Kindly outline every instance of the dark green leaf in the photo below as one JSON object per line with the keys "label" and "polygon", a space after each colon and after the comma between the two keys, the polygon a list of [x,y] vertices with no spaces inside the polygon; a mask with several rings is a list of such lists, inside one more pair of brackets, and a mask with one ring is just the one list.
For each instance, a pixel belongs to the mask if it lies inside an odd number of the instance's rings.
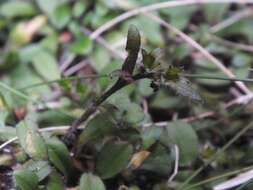
{"label": "dark green leaf", "polygon": [[133,150],[132,146],[126,143],[120,143],[110,142],[105,145],[104,146],[99,154],[98,153],[97,160],[97,165],[96,169],[99,174],[103,179],[110,178],[119,173],[127,166],[128,162],[130,159],[133,152]]}
{"label": "dark green leaf", "polygon": [[92,42],[90,38],[86,36],[81,35],[83,36],[78,36],[76,40],[72,43],[71,43],[69,47],[72,52],[78,54],[85,55],[91,52],[92,48]]}
{"label": "dark green leaf", "polygon": [[78,145],[81,146],[85,144],[89,141],[92,140],[101,139],[105,136],[110,134],[111,133],[115,130],[115,124],[110,120],[108,115],[106,114],[100,114],[94,118],[88,123],[86,127],[83,131],[79,137],[78,141]]}
{"label": "dark green leaf", "polygon": [[172,167],[173,161],[173,159],[171,155],[170,156],[170,152],[169,148],[167,148],[158,144],[154,149],[150,155],[144,161],[140,168],[146,170],[154,172],[160,174],[164,175],[168,175],[168,173],[170,173]]}
{"label": "dark green leaf", "polygon": [[188,164],[190,163],[197,157],[198,153],[198,139],[196,133],[193,129],[189,124],[182,121],[176,121],[169,123],[161,137],[161,141],[168,145],[176,144],[179,148],[180,160],[180,164]]}
{"label": "dark green leaf", "polygon": [[158,140],[162,132],[162,129],[154,126],[155,127],[150,127],[145,129],[142,133],[142,140],[143,148],[146,149],[148,148]]}
{"label": "dark green leaf", "polygon": [[66,175],[68,175],[70,171],[71,167],[71,161],[70,154],[66,146],[60,140],[50,138],[52,139],[47,139],[47,142],[49,159],[55,166],[58,169],[63,173]]}
{"label": "dark green leaf", "polygon": [[106,189],[104,185],[102,180],[97,176],[94,175],[90,173],[86,173],[82,175],[80,179],[80,184],[79,189],[82,190],[104,190]]}
{"label": "dark green leaf", "polygon": [[47,190],[60,190],[65,189],[63,182],[63,179],[62,178],[58,173],[54,172],[52,173],[51,173],[49,177],[47,186]]}
{"label": "dark green leaf", "polygon": [[118,108],[120,112],[117,114],[120,114],[121,118],[126,120],[127,122],[132,123],[137,123],[143,120],[144,119],[144,115],[143,111],[139,105],[130,101],[129,97],[124,93],[123,92],[119,92],[114,94],[109,98],[109,102]]}

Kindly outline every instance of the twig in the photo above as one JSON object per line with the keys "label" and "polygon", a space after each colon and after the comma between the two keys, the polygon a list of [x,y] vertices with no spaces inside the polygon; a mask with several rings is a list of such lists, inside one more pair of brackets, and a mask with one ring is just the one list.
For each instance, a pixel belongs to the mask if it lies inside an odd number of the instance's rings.
{"label": "twig", "polygon": [[75,57],[73,54],[67,54],[66,49],[63,53],[63,55],[61,57],[59,63],[60,61],[60,64],[59,69],[62,74],[64,72],[62,71],[66,71],[64,70],[68,68],[67,67],[71,64]]}
{"label": "twig", "polygon": [[18,139],[19,138],[15,137],[7,141],[0,145],[0,150],[4,148],[5,147]]}
{"label": "twig", "polygon": [[[212,33],[216,33],[225,28],[226,28],[239,21],[243,18],[251,16],[253,16],[252,8],[249,8],[238,12],[232,16],[225,20],[217,24],[210,28],[210,32]],[[251,1],[250,3],[252,3]]]}
{"label": "twig", "polygon": [[179,149],[177,145],[175,143],[174,147],[175,157],[175,162],[174,169],[172,174],[169,178],[167,182],[167,184],[171,183],[173,179],[174,179],[178,172],[179,160]]}
{"label": "twig", "polygon": [[[59,79],[49,81],[45,82],[36,83],[22,88],[18,90],[24,90],[37,87],[40,86],[47,85],[55,83],[57,83],[65,81],[79,80],[82,79],[94,79],[108,77],[108,75],[100,75],[92,74],[94,75],[79,76],[67,77]],[[1,86],[1,82],[0,84]]]}
{"label": "twig", "polygon": [[145,6],[128,11],[118,16],[106,23],[101,26],[90,35],[91,39],[95,39],[99,36],[104,32],[109,29],[123,21],[129,18],[137,15],[143,13],[145,13],[161,9],[165,8],[174,7],[191,5],[198,4],[202,4],[213,3],[217,4],[232,3],[244,4],[249,3],[253,3],[253,0],[246,0],[242,1],[234,0],[186,0],[182,1],[170,1],[158,3],[150,4],[152,5]]}
{"label": "twig", "polygon": [[[212,62],[225,74],[232,79],[235,78],[235,75],[228,69],[216,58],[212,55],[205,49],[203,47],[190,37],[184,33],[173,26],[166,22],[160,18],[154,15],[149,14],[145,14],[165,27],[179,36],[184,40],[190,45],[202,53],[206,58]],[[247,94],[251,94],[252,93],[245,84],[240,81],[235,81],[235,82],[240,89]]]}
{"label": "twig", "polygon": [[[98,36],[95,40],[102,45],[116,58],[125,59],[126,55],[124,52],[120,52],[118,51],[105,40],[102,37]],[[81,27],[81,32],[85,34],[85,35],[89,35],[89,37],[92,33],[91,31],[84,27]]]}
{"label": "twig", "polygon": [[[68,129],[70,127],[68,126],[58,126],[56,127],[49,127],[41,129],[38,130],[41,132],[55,131],[58,130],[56,131],[64,130],[64,131]],[[0,150],[1,150],[5,147],[13,142],[14,142],[19,139],[18,138],[17,136],[12,138],[0,145]]]}
{"label": "twig", "polygon": [[220,76],[203,75],[199,74],[189,74],[185,73],[184,75],[184,73],[180,75],[188,78],[195,78],[204,79],[219,80],[237,81],[248,82],[253,82],[253,79],[247,78],[228,78]]}
{"label": "twig", "polygon": [[250,170],[246,172],[242,173],[239,175],[233,178],[219,184],[214,186],[213,189],[214,190],[223,190],[230,189],[241,184],[243,184],[249,181],[253,178],[253,169]]}
{"label": "twig", "polygon": [[189,186],[185,189],[183,190],[191,189],[195,187],[196,187],[209,183],[214,181],[219,180],[222,178],[229,177],[233,175],[241,173],[247,171],[251,169],[253,169],[253,166],[249,166],[244,168],[243,168],[232,171],[216,176],[212,177],[196,183]]}
{"label": "twig", "polygon": [[86,66],[87,66],[88,62],[87,60],[84,60],[79,63],[73,66],[64,72],[65,77],[66,76],[69,76],[73,74]]}

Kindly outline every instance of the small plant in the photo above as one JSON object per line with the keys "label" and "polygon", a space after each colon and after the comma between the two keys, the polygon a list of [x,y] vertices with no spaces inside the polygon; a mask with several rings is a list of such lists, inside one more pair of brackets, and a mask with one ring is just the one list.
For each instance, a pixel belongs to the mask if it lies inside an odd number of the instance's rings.
{"label": "small plant", "polygon": [[[135,184],[149,188],[147,182],[149,178],[160,182],[157,188],[167,188],[165,181],[167,180],[179,162],[181,166],[189,167],[198,155],[198,139],[195,131],[190,124],[178,120],[170,122],[163,127],[152,126],[152,120],[148,117],[120,91],[139,80],[147,79],[154,93],[163,88],[167,88],[193,102],[203,102],[201,97],[187,78],[209,78],[225,80],[231,79],[187,74],[181,67],[168,64],[163,61],[164,51],[159,48],[149,52],[141,48],[141,39],[139,31],[135,26],[131,25],[128,31],[126,49],[128,54],[120,70],[116,70],[109,74],[86,77],[90,78],[97,78],[104,77],[116,79],[115,83],[99,96],[90,102],[81,116],[73,122],[62,138],[58,136],[39,129],[32,105],[25,118],[17,124],[15,133],[22,149],[18,148],[15,154],[21,166],[13,172],[13,178],[14,186],[21,190],[38,189],[59,190],[71,187],[82,190],[103,190],[118,187],[122,189],[126,188],[130,190],[139,189]],[[36,84],[26,88],[54,83],[58,83],[64,86],[66,81],[79,80],[85,77],[69,77]],[[26,95],[2,84],[7,89],[13,93],[25,99],[29,99]],[[151,121],[150,127],[144,127],[141,122],[145,120]],[[160,179],[153,177],[153,174],[157,175]],[[123,185],[129,183],[129,188]],[[142,59],[138,59],[140,52]],[[180,158],[178,155],[180,150]]]}
{"label": "small plant", "polygon": [[[30,110],[25,119],[18,123],[16,127],[16,133],[22,149],[17,152],[23,166],[13,172],[13,177],[16,187],[23,190],[36,189],[41,189],[45,188],[51,190],[63,189],[67,186],[79,186],[80,189],[95,189],[104,190],[105,186],[102,179],[110,179],[121,173],[124,179],[129,171],[133,171],[138,173],[139,169],[155,172],[161,169],[163,174],[168,175],[174,162],[170,146],[178,141],[168,133],[167,129],[153,128],[143,130],[134,127],[122,121],[117,114],[115,108],[109,107],[101,110],[100,105],[107,99],[121,89],[134,82],[141,79],[150,79],[150,86],[155,91],[162,87],[170,88],[174,90],[179,94],[187,97],[192,100],[200,101],[201,99],[197,92],[192,88],[190,83],[183,75],[183,69],[171,66],[165,67],[162,63],[158,51],[161,55],[162,50],[158,49],[148,53],[142,48],[142,64],[136,65],[141,45],[141,40],[139,32],[135,26],[131,25],[128,32],[126,48],[128,55],[123,64],[121,69],[106,76],[118,78],[116,82],[99,97],[92,101],[80,118],[76,120],[66,133],[62,141],[54,135],[39,131],[35,116]],[[197,137],[191,128],[184,123],[179,122],[172,124],[177,128],[187,131],[191,135],[191,143],[195,150],[197,145]],[[94,161],[84,157],[91,141],[100,146],[99,148],[89,147],[98,154]],[[86,128],[81,131],[77,129],[85,121],[88,121]],[[90,166],[79,166],[78,161],[82,164],[94,163],[96,167]],[[159,154],[166,163],[156,161],[155,158]],[[95,114],[99,109],[99,114],[89,121],[90,116]],[[67,147],[71,148],[74,155],[72,158]],[[192,151],[192,158],[196,157],[196,152]],[[167,142],[169,136],[172,142]],[[184,147],[181,152],[187,151]]]}
{"label": "small plant", "polygon": [[[161,53],[153,53],[161,50],[160,49],[154,50],[154,52],[147,53],[147,50],[142,49],[143,64],[136,69],[136,73],[134,73],[139,52],[141,43],[141,39],[140,34],[138,30],[135,26],[131,25],[128,31],[126,49],[128,55],[124,62],[122,67],[120,71],[117,71],[118,79],[116,83],[97,99],[91,103],[82,116],[77,120],[73,124],[69,130],[66,134],[64,138],[65,143],[68,144],[76,139],[76,135],[75,134],[78,126],[89,118],[89,116],[95,112],[100,104],[104,102],[110,96],[122,88],[134,82],[134,81],[147,78],[151,80],[150,86],[156,91],[162,86],[170,88],[178,94],[186,97],[192,100],[197,101],[201,101],[201,97],[192,87],[190,82],[185,78],[183,74],[183,70],[177,67],[164,65],[160,61]],[[114,74],[115,77],[115,71]]]}

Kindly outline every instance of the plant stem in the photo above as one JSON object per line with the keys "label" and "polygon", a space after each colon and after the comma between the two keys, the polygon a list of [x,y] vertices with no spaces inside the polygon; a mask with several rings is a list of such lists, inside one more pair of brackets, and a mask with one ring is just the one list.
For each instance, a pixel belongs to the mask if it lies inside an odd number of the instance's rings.
{"label": "plant stem", "polygon": [[37,87],[40,86],[47,85],[55,83],[57,83],[65,81],[79,80],[82,79],[95,79],[99,78],[108,77],[108,75],[88,75],[84,76],[79,76],[67,77],[59,79],[43,82],[38,83],[27,86],[20,89],[18,90],[24,90]]}
{"label": "plant stem", "polygon": [[133,76],[132,76],[131,80],[127,80],[120,78],[118,80],[113,86],[106,91],[98,98],[90,104],[86,110],[81,116],[81,117],[74,121],[70,128],[69,128],[67,132],[63,138],[63,141],[66,145],[71,146],[75,140],[77,135],[77,131],[78,127],[90,117],[105,100],[113,94],[124,87],[138,80],[146,78],[152,78],[154,77],[154,73],[150,72],[152,73],[140,73]]}
{"label": "plant stem", "polygon": [[215,76],[207,75],[191,74],[182,74],[180,75],[188,78],[196,78],[205,79],[220,80],[236,81],[249,82],[253,82],[253,79],[251,79],[245,78],[247,79],[239,78],[229,78],[221,76]]}
{"label": "plant stem", "polygon": [[200,186],[201,185],[202,185],[218,180],[222,178],[228,177],[234,175],[244,172],[253,168],[253,166],[248,166],[250,167],[247,167],[240,169],[229,172],[216,176],[212,177],[202,181],[198,182],[187,187],[185,190]]}

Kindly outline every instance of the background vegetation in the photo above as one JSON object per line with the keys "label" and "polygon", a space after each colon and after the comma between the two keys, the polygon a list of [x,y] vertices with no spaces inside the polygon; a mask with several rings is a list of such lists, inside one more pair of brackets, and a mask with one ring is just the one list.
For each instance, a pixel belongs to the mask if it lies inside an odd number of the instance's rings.
{"label": "background vegetation", "polygon": [[[252,169],[253,159],[252,134],[252,89],[253,37],[253,12],[251,0],[238,1],[234,0],[198,0],[165,1],[137,0],[74,0],[8,0],[1,0],[0,5],[0,175],[0,189],[46,189],[50,190],[71,189],[97,190],[112,189],[146,190],[153,189],[194,189],[199,190],[219,188],[218,184],[236,175]],[[251,173],[246,181],[238,180],[238,186],[232,189],[253,189]],[[114,85],[118,80],[125,88],[114,90],[106,100],[102,99],[105,91]],[[146,73],[159,73],[154,76]],[[75,126],[79,130],[70,130]],[[128,42],[126,46],[128,32]]]}

